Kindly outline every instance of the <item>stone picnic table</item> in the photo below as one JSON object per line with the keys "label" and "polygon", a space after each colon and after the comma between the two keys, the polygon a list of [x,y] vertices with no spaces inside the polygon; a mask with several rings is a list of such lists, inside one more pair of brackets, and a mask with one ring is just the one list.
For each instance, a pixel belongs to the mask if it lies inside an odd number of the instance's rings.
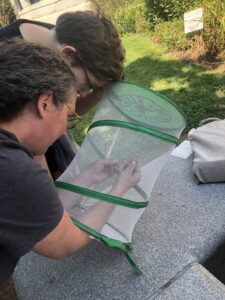
{"label": "stone picnic table", "polygon": [[[143,275],[135,275],[132,270],[123,253],[116,249],[109,248],[100,242],[94,241],[85,249],[69,258],[57,261],[45,258],[33,253],[26,254],[20,261],[13,276],[16,290],[19,300],[89,300],[131,299],[135,300],[204,299],[225,299],[225,286],[211,273],[211,269],[221,275],[223,256],[220,262],[213,255],[218,249],[222,249],[225,242],[225,184],[197,184],[192,172],[192,158],[183,159],[171,155],[168,162],[164,167],[159,176],[155,185],[147,208],[135,227],[133,234],[133,248],[131,255],[142,271]],[[205,266],[210,266],[210,270],[206,270]]]}

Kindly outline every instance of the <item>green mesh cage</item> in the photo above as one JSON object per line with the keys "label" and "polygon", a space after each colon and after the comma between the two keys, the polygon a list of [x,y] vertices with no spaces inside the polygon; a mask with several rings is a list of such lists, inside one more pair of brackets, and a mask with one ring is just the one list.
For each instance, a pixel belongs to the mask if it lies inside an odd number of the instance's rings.
{"label": "green mesh cage", "polygon": [[[141,86],[124,81],[112,84],[104,94],[102,101],[93,119],[86,136],[77,155],[64,173],[56,182],[60,196],[74,223],[94,237],[104,242],[109,246],[121,249],[125,254],[136,272],[140,271],[128,253],[131,248],[132,233],[135,225],[148,204],[149,197],[155,182],[172,149],[179,143],[178,139],[186,124],[184,117],[172,101],[160,94]],[[140,179],[135,184],[128,188],[121,188],[124,192],[120,195],[113,193],[113,189],[119,185],[131,161],[140,165]],[[107,160],[116,162],[115,170],[108,171],[109,165],[103,166]],[[99,164],[104,170],[106,176],[95,178],[99,171]],[[123,182],[126,187],[135,174],[131,173]]]}

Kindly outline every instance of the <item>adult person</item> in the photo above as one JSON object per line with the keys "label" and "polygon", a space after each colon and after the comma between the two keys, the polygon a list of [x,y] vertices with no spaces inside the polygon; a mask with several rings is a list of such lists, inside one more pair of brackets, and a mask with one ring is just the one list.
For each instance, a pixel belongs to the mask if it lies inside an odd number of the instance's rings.
{"label": "adult person", "polygon": [[[5,38],[20,37],[28,41],[42,45],[54,50],[64,61],[71,69],[77,81],[77,92],[79,96],[77,100],[77,105],[76,107],[77,113],[82,115],[87,112],[100,101],[104,87],[114,81],[123,79],[124,75],[124,69],[123,65],[124,57],[124,52],[119,35],[111,20],[99,11],[81,11],[62,14],[58,18],[55,26],[51,24],[21,19],[10,25],[0,30],[0,40]],[[74,150],[65,134],[51,146],[46,153],[47,162],[53,177],[56,178],[65,170],[75,155]]]}
{"label": "adult person", "polygon": [[[12,273],[20,257],[32,250],[44,256],[57,259],[65,257],[79,250],[90,242],[90,238],[88,234],[73,225],[67,212],[62,205],[53,182],[42,167],[33,159],[33,155],[38,155],[42,153],[58,138],[67,131],[67,118],[76,105],[76,82],[73,75],[67,65],[51,50],[19,39],[5,41],[0,44],[0,179],[0,289]],[[120,196],[140,180],[140,165],[136,162],[130,162],[128,166],[121,174],[111,190],[112,195]],[[89,170],[94,181],[103,180],[114,174],[117,168],[118,162],[106,159],[95,163]],[[105,214],[100,213],[101,203],[90,208],[94,224],[89,224],[95,228],[101,228],[104,224],[114,208],[112,204],[102,203]],[[87,172],[83,172],[77,180],[83,176],[83,180],[87,180]],[[89,210],[86,215],[91,215]]]}

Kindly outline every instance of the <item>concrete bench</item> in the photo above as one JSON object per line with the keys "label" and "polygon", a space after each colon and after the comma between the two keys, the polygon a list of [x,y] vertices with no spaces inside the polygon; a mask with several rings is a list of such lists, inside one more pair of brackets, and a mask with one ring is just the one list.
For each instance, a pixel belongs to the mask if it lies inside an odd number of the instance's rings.
{"label": "concrete bench", "polygon": [[55,261],[30,253],[22,258],[14,274],[15,287],[20,300],[50,300],[117,299],[147,300],[154,299],[225,299],[225,286],[213,276],[202,266],[225,241],[225,184],[210,184],[206,185],[196,184],[192,174],[191,157],[184,159],[171,156],[169,161],[163,169],[154,187],[149,204],[142,217],[136,225],[133,236],[134,249],[131,255],[144,273],[138,276],[133,273],[123,254],[118,250],[108,248],[101,243],[96,241],[76,255],[60,261]]}
{"label": "concrete bench", "polygon": [[210,273],[203,267],[199,264],[194,262],[188,265],[180,272],[173,278],[162,287],[156,294],[151,296],[150,299],[161,300],[181,300],[188,299],[203,300],[207,299],[220,300],[224,299],[225,288],[223,284],[219,281]]}

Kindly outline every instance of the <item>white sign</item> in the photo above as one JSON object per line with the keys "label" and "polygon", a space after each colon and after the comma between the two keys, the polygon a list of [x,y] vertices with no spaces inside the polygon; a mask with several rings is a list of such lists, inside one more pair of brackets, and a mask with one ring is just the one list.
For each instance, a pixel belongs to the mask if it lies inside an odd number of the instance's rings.
{"label": "white sign", "polygon": [[189,33],[195,31],[203,29],[203,9],[201,8],[194,10],[190,12],[185,13],[184,16],[184,29],[185,33]]}

